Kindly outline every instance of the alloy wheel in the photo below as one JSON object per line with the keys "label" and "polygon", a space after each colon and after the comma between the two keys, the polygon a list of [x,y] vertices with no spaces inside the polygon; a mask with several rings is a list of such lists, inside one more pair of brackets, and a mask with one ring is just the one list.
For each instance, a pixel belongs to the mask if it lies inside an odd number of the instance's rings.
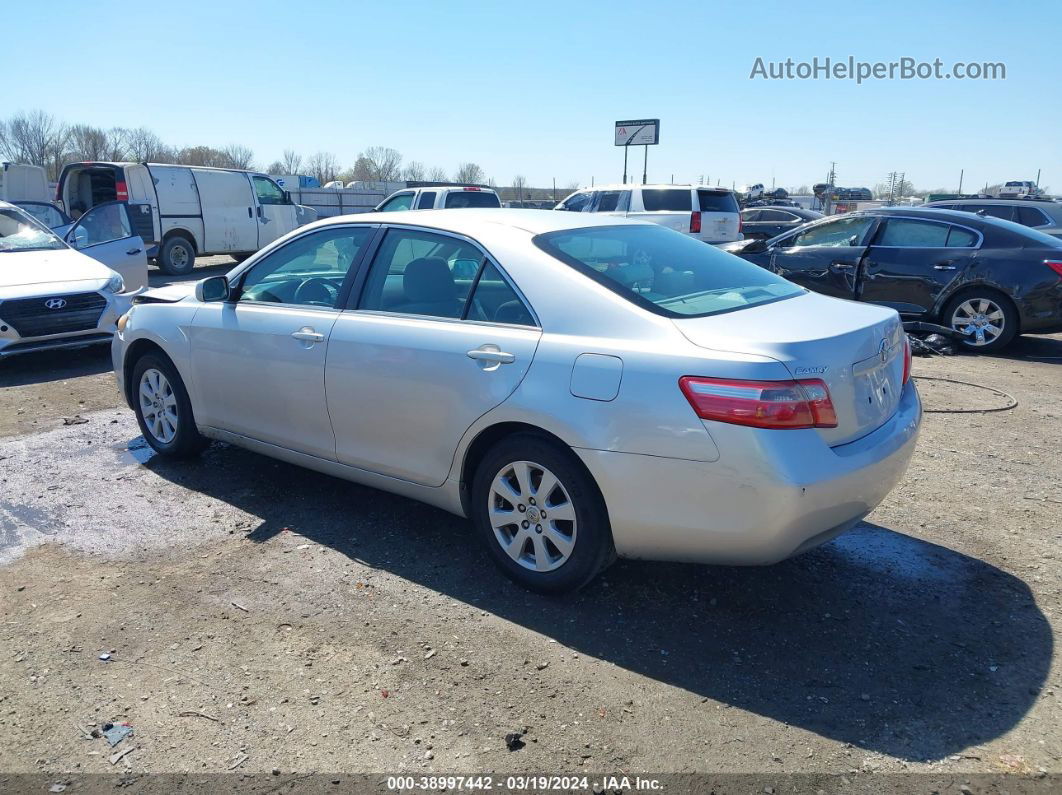
{"label": "alloy wheel", "polygon": [[166,377],[160,370],[152,368],[144,371],[139,384],[139,402],[145,425],[153,437],[162,444],[169,444],[176,437],[178,425],[177,400],[171,385]]}
{"label": "alloy wheel", "polygon": [[575,507],[565,487],[553,473],[542,465],[527,461],[517,461],[503,467],[493,479],[488,495],[488,516],[496,540],[504,551],[520,566],[535,572],[553,571],[566,563],[574,550],[577,536],[577,521]]}
{"label": "alloy wheel", "polygon": [[958,305],[952,314],[951,323],[952,328],[968,337],[967,344],[978,347],[990,344],[1004,333],[1006,321],[1002,308],[994,301],[988,298],[971,298]]}

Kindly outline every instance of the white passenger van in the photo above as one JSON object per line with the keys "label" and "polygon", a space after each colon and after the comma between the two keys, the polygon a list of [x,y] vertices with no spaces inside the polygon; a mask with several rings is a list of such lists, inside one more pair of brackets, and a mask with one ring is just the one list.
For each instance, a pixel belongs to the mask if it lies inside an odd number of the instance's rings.
{"label": "white passenger van", "polygon": [[65,166],[59,178],[56,197],[68,214],[75,219],[91,208],[107,202],[120,201],[140,206],[140,212],[131,213],[136,233],[142,238],[161,269],[168,274],[187,274],[193,269],[196,256],[226,254],[240,260],[299,226],[297,209],[290,196],[267,175],[241,170],[148,163],[80,162]]}

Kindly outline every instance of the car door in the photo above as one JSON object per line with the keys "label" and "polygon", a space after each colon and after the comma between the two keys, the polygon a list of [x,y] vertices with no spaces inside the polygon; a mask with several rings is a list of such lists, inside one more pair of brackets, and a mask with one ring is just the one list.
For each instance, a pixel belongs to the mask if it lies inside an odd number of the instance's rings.
{"label": "car door", "polygon": [[[502,271],[477,244],[461,236],[397,226],[386,233],[365,276],[360,298],[339,317],[331,331],[326,368],[327,403],[335,432],[337,460],[345,464],[424,485],[440,486],[447,477],[460,438],[476,419],[505,400],[518,387],[534,355],[541,332],[530,309]],[[463,273],[469,262],[476,264],[470,273]]]}
{"label": "car door", "polygon": [[[98,205],[80,216],[66,234],[66,240],[72,247],[106,265],[121,275],[127,292],[147,286],[147,260],[143,240],[134,233],[129,215],[130,209],[125,202],[111,202]],[[138,206],[133,208],[134,213],[141,211]]]}
{"label": "car door", "polygon": [[819,293],[847,299],[855,299],[860,265],[867,248],[867,242],[877,222],[877,217],[868,215],[844,215],[800,230],[777,241],[770,249],[770,269],[787,279]]}
{"label": "car door", "polygon": [[206,425],[326,459],[334,459],[335,443],[326,407],[324,387],[324,369],[328,339],[352,275],[378,227],[371,225],[334,225],[307,232],[290,240],[234,277],[229,301],[199,305],[189,333],[197,421]]}
{"label": "car door", "polygon": [[297,224],[295,207],[288,196],[270,178],[260,175],[252,175],[252,181],[257,205],[256,214],[258,221],[258,247],[261,248],[296,228]]}
{"label": "car door", "polygon": [[905,315],[923,316],[933,312],[940,296],[972,263],[982,237],[975,229],[941,221],[890,216],[878,230],[864,260],[860,299],[890,307]]}

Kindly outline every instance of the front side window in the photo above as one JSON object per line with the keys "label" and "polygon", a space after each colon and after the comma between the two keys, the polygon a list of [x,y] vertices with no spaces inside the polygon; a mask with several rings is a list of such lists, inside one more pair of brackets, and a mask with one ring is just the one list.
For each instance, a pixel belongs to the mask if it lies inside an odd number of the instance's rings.
{"label": "front side window", "polygon": [[891,218],[886,221],[884,230],[877,244],[881,246],[919,248],[938,248],[946,246],[950,225],[917,220],[897,218]]}
{"label": "front side window", "polygon": [[838,219],[814,226],[787,240],[788,244],[794,246],[809,246],[842,247],[859,245],[874,222],[874,218],[869,216],[847,216]]}
{"label": "front side window", "polygon": [[264,177],[255,176],[253,179],[256,195],[260,205],[282,205],[287,203],[283,191],[271,180]]}
{"label": "front side window", "polygon": [[592,193],[582,192],[574,194],[563,201],[560,205],[558,209],[573,212],[581,212],[588,207]]}
{"label": "front side window", "polygon": [[654,225],[580,228],[542,234],[534,238],[535,244],[542,250],[631,301],[651,311],[671,317],[702,316],[744,308],[790,297],[804,292],[802,288],[749,262],[719,250],[685,234]]}
{"label": "front side window", "polygon": [[411,209],[414,193],[403,193],[394,196],[389,199],[380,207],[380,211],[386,212],[389,211],[402,211]]}
{"label": "front side window", "polygon": [[0,253],[21,251],[56,250],[66,248],[65,244],[54,234],[30,216],[20,210],[10,209],[0,209]]}
{"label": "front side window", "polygon": [[[642,189],[643,210],[652,212],[657,211],[688,212],[692,210],[691,190],[687,189]],[[733,211],[737,211],[736,204]]]}
{"label": "front side window", "polygon": [[124,204],[113,203],[99,206],[82,215],[73,230],[73,239],[78,248],[83,248],[132,237],[132,232]]}
{"label": "front side window", "polygon": [[251,268],[242,281],[238,301],[278,303],[329,308],[335,308],[343,282],[362,248],[370,239],[374,230],[365,226],[340,226],[325,228],[296,238],[270,254]]}
{"label": "front side window", "polygon": [[457,238],[425,231],[406,229],[390,229],[383,240],[370,268],[359,309],[460,319],[483,258],[482,252],[470,243]]}

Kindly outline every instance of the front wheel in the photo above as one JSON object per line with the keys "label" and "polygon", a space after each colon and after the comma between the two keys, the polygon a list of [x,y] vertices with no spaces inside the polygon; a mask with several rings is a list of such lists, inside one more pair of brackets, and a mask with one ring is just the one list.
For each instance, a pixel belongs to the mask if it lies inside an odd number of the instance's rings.
{"label": "front wheel", "polygon": [[507,438],[490,450],[476,470],[472,485],[473,521],[492,558],[507,576],[528,589],[542,593],[561,593],[576,590],[591,580],[610,560],[613,547],[606,507],[595,483],[570,452],[543,438],[522,434]]}
{"label": "front wheel", "polygon": [[135,411],[139,427],[146,441],[160,455],[176,458],[191,456],[201,452],[210,442],[197,431],[187,391],[179,374],[169,360],[157,354],[147,354],[138,359],[133,369],[132,382]]}
{"label": "front wheel", "polygon": [[973,290],[961,294],[950,300],[944,312],[944,320],[948,326],[963,335],[963,347],[980,352],[995,352],[1007,346],[1018,332],[1018,320],[1017,313],[1010,301],[991,290]]}

